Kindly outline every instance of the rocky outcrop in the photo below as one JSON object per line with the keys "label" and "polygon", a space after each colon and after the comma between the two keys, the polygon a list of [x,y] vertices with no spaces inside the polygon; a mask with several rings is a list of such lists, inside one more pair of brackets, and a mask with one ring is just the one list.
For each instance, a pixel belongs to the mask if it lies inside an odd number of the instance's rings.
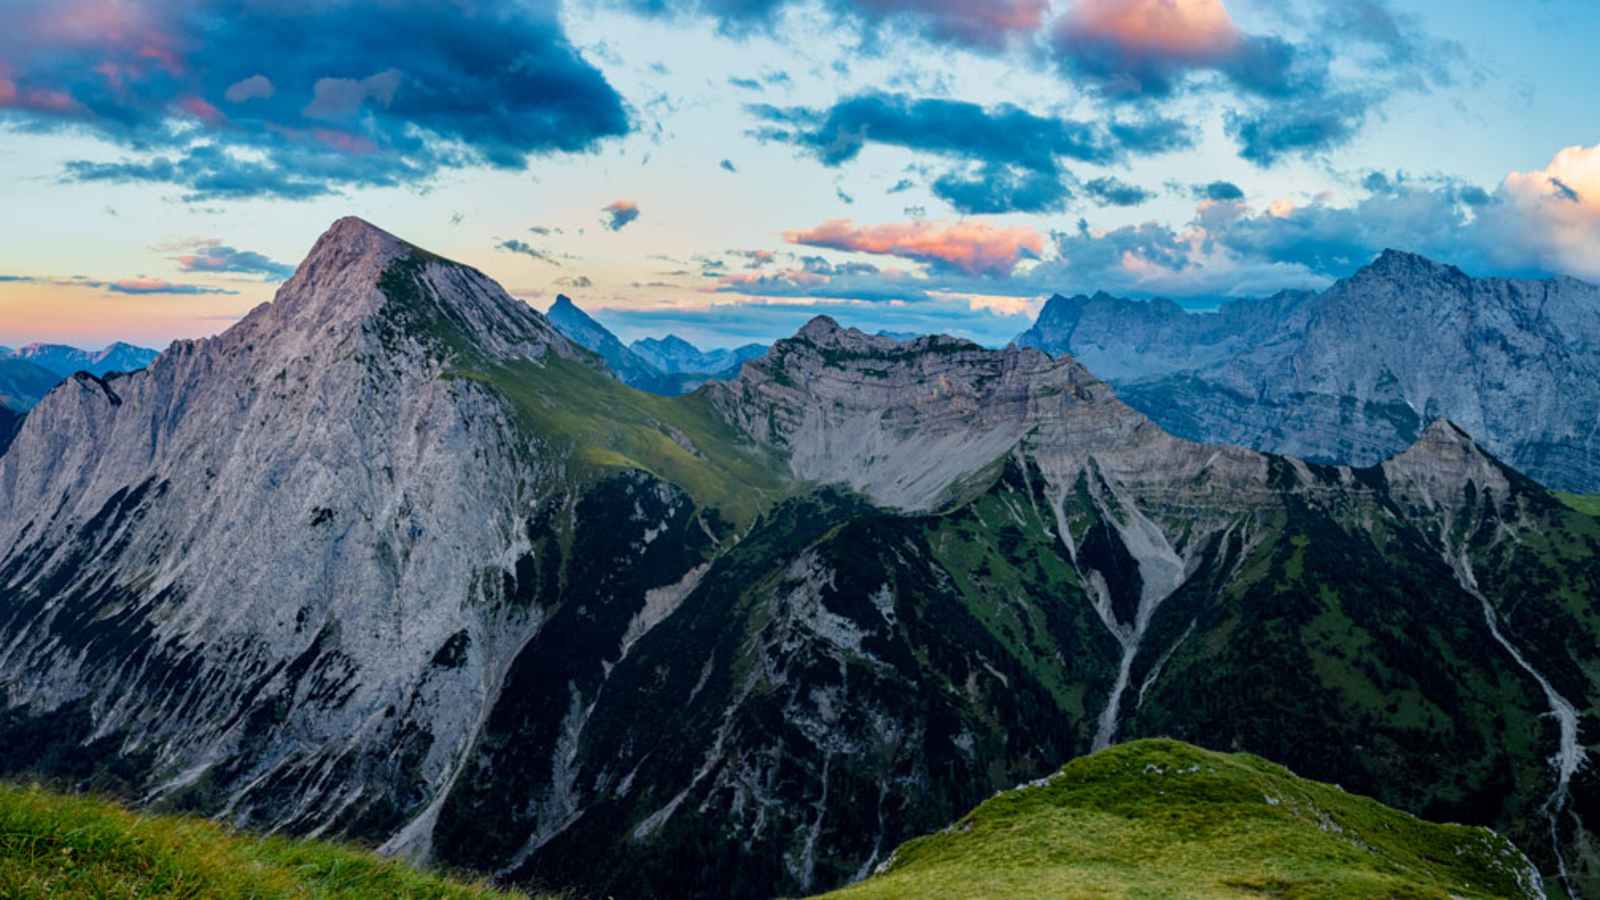
{"label": "rocky outcrop", "polygon": [[1388,250],[1369,266],[1318,295],[1289,295],[1227,303],[1216,315],[1185,314],[1170,304],[1144,304],[1101,297],[1052,303],[1019,342],[1071,355],[1116,384],[1122,397],[1172,432],[1192,439],[1233,443],[1325,462],[1370,465],[1405,448],[1436,418],[1447,417],[1481,440],[1487,449],[1549,486],[1584,492],[1600,490],[1600,394],[1592,388],[1600,374],[1600,289],[1566,277],[1539,281],[1473,277],[1415,255]]}

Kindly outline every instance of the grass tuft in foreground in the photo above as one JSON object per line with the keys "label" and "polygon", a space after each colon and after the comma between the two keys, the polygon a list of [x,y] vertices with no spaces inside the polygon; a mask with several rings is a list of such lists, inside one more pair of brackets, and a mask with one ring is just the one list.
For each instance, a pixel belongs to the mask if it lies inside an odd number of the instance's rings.
{"label": "grass tuft in foreground", "polygon": [[28,900],[32,898],[343,898],[393,897],[474,900],[523,896],[430,874],[362,850],[324,842],[245,835],[204,819],[142,815],[98,799],[60,795],[35,787],[0,786],[0,897]]}
{"label": "grass tuft in foreground", "polygon": [[905,843],[877,876],[828,896],[832,900],[915,897],[984,898],[1285,897],[1492,898],[1540,896],[1535,868],[1510,842],[1487,829],[1430,823],[1329,785],[1298,778],[1284,768],[1247,754],[1219,754],[1167,739],[1124,744],[1072,762],[1048,780],[997,795],[945,831]]}

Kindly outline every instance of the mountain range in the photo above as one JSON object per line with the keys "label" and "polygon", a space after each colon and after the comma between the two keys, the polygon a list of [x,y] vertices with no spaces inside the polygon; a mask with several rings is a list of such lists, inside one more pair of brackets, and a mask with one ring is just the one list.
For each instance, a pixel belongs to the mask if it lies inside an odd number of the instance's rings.
{"label": "mountain range", "polygon": [[1265,757],[1427,818],[1493,826],[1524,848],[1552,884],[1600,891],[1591,822],[1600,780],[1586,762],[1600,700],[1600,519],[1569,506],[1442,418],[1423,424],[1408,447],[1367,467],[1338,466],[1173,437],[1071,356],[929,335],[905,341],[865,334],[820,316],[727,379],[674,398],[631,389],[562,327],[570,301],[541,316],[482,275],[350,217],[334,224],[272,301],[215,338],[179,342],[139,373],[73,376],[27,415],[0,472],[0,773],[56,778],[250,827],[357,838],[414,858],[597,895],[766,897],[830,889],[870,874],[905,839],[940,830],[995,792],[1054,772],[1064,761],[1131,738],[1162,735]]}
{"label": "mountain range", "polygon": [[86,371],[99,377],[115,372],[131,372],[144,368],[160,354],[156,351],[122,342],[117,342],[97,351],[89,351],[65,345],[37,343],[27,345],[18,349],[0,348],[0,360],[22,360],[52,372],[60,378],[66,378],[79,371]]}
{"label": "mountain range", "polygon": [[1053,297],[1017,344],[1071,355],[1114,384],[1121,397],[1175,434],[1197,440],[1234,443],[1319,461],[1369,465],[1409,445],[1434,418],[1449,417],[1480,439],[1489,451],[1549,486],[1582,493],[1600,489],[1600,288],[1571,278],[1532,280],[1470,277],[1454,267],[1393,250],[1323,292],[1285,292],[1266,299],[1230,301],[1213,314],[1187,312],[1169,301],[1132,301],[1106,295]]}
{"label": "mountain range", "polygon": [[666,396],[675,396],[691,392],[709,381],[734,376],[743,362],[765,355],[768,347],[757,344],[705,352],[673,334],[661,339],[649,338],[626,345],[611,332],[581,309],[567,295],[559,295],[547,313],[548,319],[565,337],[600,356],[608,370],[624,383],[641,390]]}
{"label": "mountain range", "polygon": [[118,371],[132,371],[143,368],[158,356],[158,352],[118,342],[98,351],[87,351],[63,345],[31,344],[18,350],[0,346],[0,454],[4,453],[26,413],[64,379],[78,371],[88,371],[100,377]]}

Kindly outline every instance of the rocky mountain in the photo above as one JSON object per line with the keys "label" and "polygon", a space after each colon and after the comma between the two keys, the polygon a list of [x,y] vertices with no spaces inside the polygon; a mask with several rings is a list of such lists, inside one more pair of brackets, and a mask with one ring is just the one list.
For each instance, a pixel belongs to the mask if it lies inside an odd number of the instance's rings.
{"label": "rocky mountain", "polygon": [[159,352],[118,341],[98,351],[90,351],[64,345],[35,343],[10,352],[11,358],[23,360],[52,372],[60,378],[66,378],[80,371],[86,371],[100,378],[115,372],[131,372],[145,368],[158,356]]}
{"label": "rocky mountain", "polygon": [[21,358],[0,358],[0,404],[18,412],[25,412],[40,400],[62,380],[53,372]]}
{"label": "rocky mountain", "polygon": [[1589,831],[1600,783],[1586,763],[1600,692],[1600,622],[1585,599],[1600,593],[1600,520],[1568,506],[1440,420],[1402,453],[1369,468],[1336,467],[1171,437],[1072,359],[933,336],[902,343],[816,320],[726,381],[679,398],[637,392],[482,275],[350,218],[335,224],[274,299],[218,338],[177,344],[145,371],[104,379],[79,374],[34,409],[0,466],[0,772],[50,776],[250,826],[367,840],[415,858],[598,895],[766,897],[828,889],[869,874],[903,840],[940,829],[996,791],[1051,773],[1064,761],[1133,737],[1168,734],[1218,749],[1245,749],[1435,820],[1493,825],[1527,850],[1551,881],[1600,890]]}
{"label": "rocky mountain", "polygon": [[1269,298],[1226,302],[1214,313],[1193,313],[1167,299],[1130,300],[1099,292],[1093,295],[1053,296],[1046,302],[1033,326],[1016,338],[1017,345],[1071,356],[1098,375],[1116,384],[1191,370],[1223,362],[1274,339],[1285,319],[1316,296],[1308,292],[1282,292]]}
{"label": "rocky mountain", "polygon": [[1331,785],[1299,778],[1282,767],[1244,753],[1222,754],[1167,739],[1129,742],[1073,761],[1054,774],[992,797],[949,828],[902,845],[870,879],[830,895],[826,900],[870,900],[921,897],[980,900],[1001,896],[1023,900],[1096,900],[1110,896],[1241,898],[1268,895],[1314,898],[1389,897],[1514,898],[1546,898],[1543,879],[1525,855],[1503,837],[1483,829],[1429,823]]}
{"label": "rocky mountain", "polygon": [[739,367],[746,361],[763,356],[768,351],[768,346],[754,343],[730,349],[720,348],[705,352],[673,334],[661,339],[649,338],[633,342],[629,348],[661,371],[670,375],[700,375],[708,379],[730,377],[737,374]]}
{"label": "rocky mountain", "polygon": [[581,309],[567,295],[559,295],[547,313],[548,319],[562,334],[575,343],[599,355],[608,369],[624,383],[641,390],[670,396],[682,393],[677,382],[650,361],[625,345],[611,332]]}
{"label": "rocky mountain", "polygon": [[1600,333],[1600,288],[1567,277],[1539,281],[1473,277],[1413,254],[1387,251],[1370,265],[1320,294],[1282,294],[1267,300],[1231,302],[1215,314],[1187,314],[1171,303],[1125,301],[1107,297],[1053,299],[1019,344],[1070,354],[1116,384],[1122,397],[1173,433],[1199,440],[1235,443],[1322,461],[1369,465],[1407,446],[1436,417],[1448,417],[1481,439],[1491,452],[1551,487],[1584,492],[1600,491]]}

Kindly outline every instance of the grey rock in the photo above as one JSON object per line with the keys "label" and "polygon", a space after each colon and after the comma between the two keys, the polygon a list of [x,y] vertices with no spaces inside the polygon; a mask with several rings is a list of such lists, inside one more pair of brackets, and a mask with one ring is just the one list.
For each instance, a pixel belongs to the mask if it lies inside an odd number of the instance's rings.
{"label": "grey rock", "polygon": [[1051,303],[1019,343],[1073,356],[1116,384],[1122,397],[1174,433],[1197,440],[1227,442],[1328,462],[1369,466],[1406,447],[1436,418],[1449,418],[1471,433],[1491,452],[1549,486],[1583,492],[1600,490],[1600,288],[1569,278],[1530,280],[1468,277],[1458,269],[1409,254],[1388,250],[1369,266],[1318,295],[1285,294],[1263,301],[1232,301],[1215,314],[1185,313],[1170,304],[1083,298]]}

